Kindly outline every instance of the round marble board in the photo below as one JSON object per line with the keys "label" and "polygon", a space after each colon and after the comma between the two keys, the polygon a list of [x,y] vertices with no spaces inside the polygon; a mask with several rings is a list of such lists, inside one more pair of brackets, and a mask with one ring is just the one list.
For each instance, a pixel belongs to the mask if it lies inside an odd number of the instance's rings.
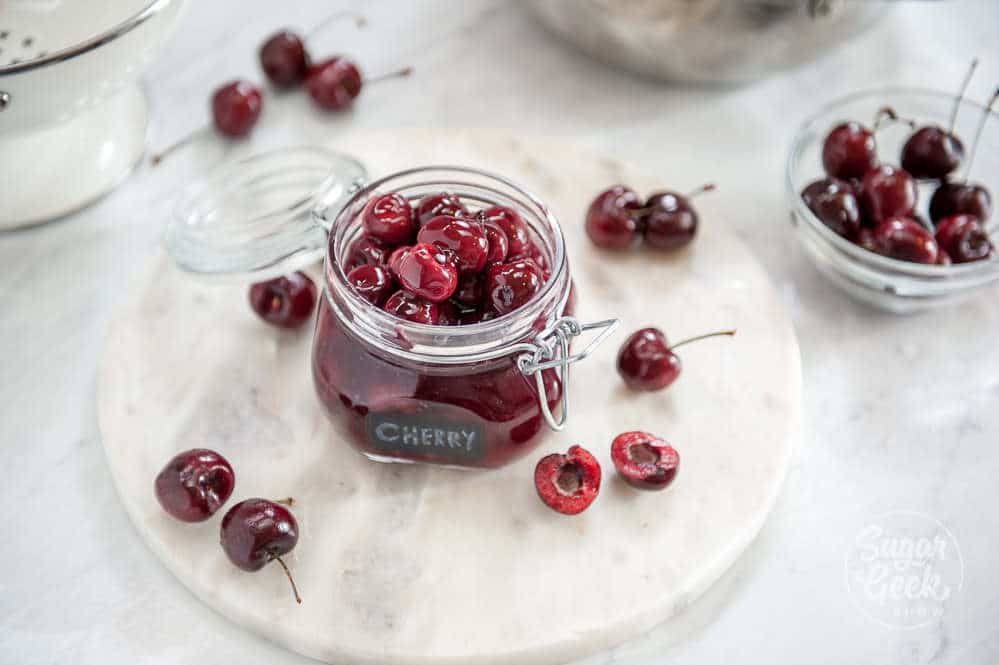
{"label": "round marble board", "polygon": [[[204,602],[244,627],[306,655],[342,665],[561,664],[635,637],[679,612],[732,565],[758,532],[781,487],[800,413],[800,365],[794,332],[759,264],[711,211],[710,195],[700,199],[701,229],[692,249],[672,255],[647,249],[611,254],[594,249],[583,234],[582,217],[591,197],[612,183],[627,182],[644,194],[669,183],[683,190],[701,183],[643,177],[618,162],[563,143],[484,131],[440,132],[410,130],[348,135],[332,147],[360,156],[374,176],[419,164],[447,163],[477,166],[506,175],[534,190],[562,219],[579,296],[581,320],[621,317],[621,330],[594,356],[575,366],[569,388],[571,418],[564,433],[549,433],[533,454],[501,470],[484,472],[372,463],[354,451],[320,410],[308,369],[311,331],[282,332],[259,322],[246,304],[245,285],[205,283],[178,271],[161,255],[110,331],[99,377],[99,419],[108,461],[124,505],[142,536],[170,570]],[[279,567],[272,565],[254,574],[231,566],[218,544],[220,514],[200,525],[177,523],[161,510],[151,489],[154,476],[174,453],[194,447],[211,447],[228,457],[238,475],[233,499],[293,496],[302,538],[288,560],[305,602],[296,605]],[[647,324],[660,326],[672,340],[717,329],[738,328],[736,337],[710,340],[683,348],[684,373],[668,391],[646,394],[627,392],[615,373],[616,351],[628,333]],[[531,475],[537,458],[577,442],[599,457],[606,479],[597,501],[579,517],[560,516],[536,497]],[[637,492],[617,478],[608,451],[614,435],[639,428],[665,436],[683,456],[678,479],[666,492]]]}

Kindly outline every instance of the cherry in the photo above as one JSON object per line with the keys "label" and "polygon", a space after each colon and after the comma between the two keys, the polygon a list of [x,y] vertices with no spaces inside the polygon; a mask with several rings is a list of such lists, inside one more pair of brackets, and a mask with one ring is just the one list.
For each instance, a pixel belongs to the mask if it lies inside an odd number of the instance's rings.
{"label": "cherry", "polygon": [[486,219],[482,215],[483,219],[481,223],[489,245],[489,248],[486,260],[486,264],[500,263],[506,260],[509,255],[509,241],[506,233],[497,221]]}
{"label": "cherry", "polygon": [[348,272],[347,279],[359,295],[370,302],[379,306],[386,301],[396,288],[390,273],[385,267],[376,265],[361,265]]}
{"label": "cherry", "polygon": [[[333,56],[309,68],[305,83],[310,96],[319,107],[326,110],[339,111],[348,109],[361,91],[363,84],[361,73],[353,62],[342,56]],[[410,66],[369,80],[369,84],[390,78],[408,76],[413,72]]]}
{"label": "cherry", "polygon": [[694,238],[698,224],[698,216],[689,199],[701,193],[714,190],[714,185],[709,184],[686,196],[673,192],[662,192],[651,195],[645,203],[646,212],[642,216],[642,233],[646,242],[653,247],[670,250],[688,245]]}
{"label": "cherry", "polygon": [[397,193],[389,193],[372,198],[365,207],[362,213],[362,224],[368,235],[389,245],[398,245],[411,242],[416,229],[415,215],[406,198]]}
{"label": "cherry", "polygon": [[851,121],[839,124],[830,131],[824,142],[822,152],[822,160],[825,171],[829,176],[840,179],[859,178],[877,166],[876,145],[873,133],[859,123]]}
{"label": "cherry", "polygon": [[935,238],[941,252],[945,254],[955,263],[964,263],[986,259],[993,255],[994,249],[988,234],[976,217],[969,215],[955,215],[941,219],[937,226]]}
{"label": "cherry", "polygon": [[528,258],[490,266],[486,273],[485,290],[485,302],[497,315],[504,315],[517,309],[529,301],[541,290],[545,281],[542,271],[535,262]]}
{"label": "cherry", "polygon": [[402,287],[418,297],[434,302],[440,302],[450,297],[457,287],[457,271],[445,258],[437,247],[423,242],[406,249],[395,258],[390,257],[390,266]]}
{"label": "cherry", "polygon": [[255,86],[247,81],[237,80],[220,87],[214,94],[212,101],[212,109],[214,125],[218,131],[227,136],[236,138],[247,135],[256,123],[259,117],[262,107],[262,96],[260,90]]}
{"label": "cherry", "polygon": [[907,141],[903,148],[901,159],[901,166],[916,178],[942,179],[958,167],[964,157],[964,145],[954,133],[954,128],[961,101],[977,65],[977,59],[972,62],[956,99],[950,118],[949,129],[945,130],[935,125],[925,126],[917,130]]}
{"label": "cherry", "polygon": [[445,192],[435,194],[427,195],[418,200],[416,208],[417,221],[421,226],[435,217],[442,215],[449,215],[455,217],[468,217],[468,211],[456,195]]}
{"label": "cherry", "polygon": [[235,482],[234,472],[228,461],[218,453],[208,449],[193,449],[178,454],[167,463],[157,476],[154,484],[155,494],[162,508],[176,519],[186,522],[199,522],[209,519],[231,496]]}
{"label": "cherry", "polygon": [[975,184],[944,182],[937,189],[931,198],[929,206],[929,214],[935,224],[944,218],[956,215],[966,214],[975,216],[981,221],[987,220],[991,214],[991,198],[989,192],[985,187]]}
{"label": "cherry", "polygon": [[302,600],[288,568],[281,557],[293,550],[298,541],[298,524],[291,512],[285,507],[275,502],[259,498],[251,498],[238,503],[227,512],[221,523],[220,536],[221,546],[232,563],[242,570],[250,572],[258,571],[271,561],[277,561],[283,569],[290,583],[297,603],[301,604]]}
{"label": "cherry", "polygon": [[864,227],[860,229],[854,238],[851,238],[855,244],[871,252],[878,252],[877,247],[875,242],[873,229]]}
{"label": "cherry", "polygon": [[635,211],[642,207],[637,194],[631,189],[622,185],[616,185],[598,195],[591,204],[585,217],[585,227],[590,240],[598,247],[609,249],[624,249],[632,246],[639,236],[639,214]]}
{"label": "cherry", "polygon": [[534,474],[534,482],[539,497],[547,506],[560,513],[568,515],[579,514],[591,505],[599,493],[601,478],[601,469],[599,463],[593,455],[578,445],[572,445],[565,454],[556,453],[545,456],[537,463]]}
{"label": "cherry", "polygon": [[936,265],[942,265],[947,266],[952,264],[953,262],[950,256],[947,252],[943,250],[938,248],[938,255]]}
{"label": "cherry", "polygon": [[490,248],[486,233],[481,224],[477,222],[445,215],[440,215],[432,218],[420,228],[417,237],[418,242],[432,245],[453,252],[457,260],[457,267],[460,274],[472,274],[480,272],[486,264]]}
{"label": "cherry", "polygon": [[634,431],[621,434],[614,439],[611,446],[611,458],[619,474],[630,484],[640,489],[653,490],[663,490],[672,483],[677,473],[680,459],[676,450],[666,442],[658,437],[644,432]]}
{"label": "cherry", "polygon": [[438,316],[437,325],[448,326],[454,326],[461,325],[461,316],[462,312],[452,301],[448,300],[438,303]]}
{"label": "cherry", "polygon": [[638,330],[627,339],[620,350],[617,363],[619,373],[628,387],[635,390],[648,391],[656,391],[668,387],[680,374],[682,367],[680,359],[673,351],[680,346],[706,338],[724,335],[731,336],[735,334],[735,330],[712,333],[689,338],[670,347],[663,332],[656,328],[650,327]]}
{"label": "cherry", "polygon": [[390,296],[383,306],[385,311],[399,318],[416,323],[431,325],[436,325],[439,319],[440,311],[437,303],[421,299],[409,292],[400,290]]}
{"label": "cherry", "polygon": [[298,35],[288,30],[281,30],[266,40],[259,50],[259,58],[261,66],[267,78],[276,86],[282,88],[288,88],[296,86],[305,81],[309,66],[309,58],[302,40]]}
{"label": "cherry", "polygon": [[880,253],[891,258],[912,262],[928,264],[933,264],[937,262],[938,252],[938,246],[932,234],[915,220],[907,217],[890,217],[879,224],[874,230],[873,236],[876,249]]}
{"label": "cherry", "polygon": [[507,257],[518,257],[528,251],[530,243],[528,229],[526,224],[517,211],[512,208],[504,206],[492,206],[482,211],[483,224],[493,223],[500,228],[507,237]]}
{"label": "cherry", "polygon": [[381,265],[387,263],[389,255],[389,247],[379,240],[367,235],[363,235],[352,243],[348,249],[344,264],[344,270],[347,274],[353,269],[362,265]]}
{"label": "cherry", "polygon": [[867,218],[875,225],[888,218],[911,215],[916,205],[917,194],[916,183],[909,173],[901,169],[886,165],[881,165],[865,174],[862,181],[862,205]]}
{"label": "cherry", "polygon": [[809,184],[802,192],[802,198],[808,208],[828,227],[842,237],[852,237],[860,230],[861,222],[860,208],[851,183],[835,178],[828,177]]}
{"label": "cherry", "polygon": [[482,275],[467,275],[459,278],[458,285],[452,297],[453,300],[464,308],[473,308],[478,307],[483,298],[484,290],[484,281]]}
{"label": "cherry", "polygon": [[289,275],[254,284],[249,289],[249,300],[252,308],[264,321],[280,327],[289,328],[297,328],[309,320],[317,299],[317,288],[313,281],[302,272],[296,272]]}

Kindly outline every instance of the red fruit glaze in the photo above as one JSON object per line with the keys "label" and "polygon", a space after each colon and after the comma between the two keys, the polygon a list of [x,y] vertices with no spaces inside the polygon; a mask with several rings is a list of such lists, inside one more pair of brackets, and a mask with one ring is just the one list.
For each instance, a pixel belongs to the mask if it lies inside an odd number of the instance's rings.
{"label": "red fruit glaze", "polygon": [[547,506],[563,514],[574,515],[582,512],[591,505],[599,493],[601,478],[601,469],[598,461],[588,451],[574,444],[566,454],[556,453],[543,457],[535,467],[534,482],[538,495]]}
{"label": "red fruit glaze", "polygon": [[317,288],[313,281],[302,272],[296,272],[289,275],[251,285],[249,292],[249,302],[256,313],[266,322],[283,328],[297,328],[309,320],[317,300]]}
{"label": "red fruit glaze", "polygon": [[217,89],[212,100],[212,111],[214,125],[219,132],[230,137],[242,137],[249,133],[258,120],[262,107],[262,96],[260,90],[251,83],[244,81],[234,81]]}
{"label": "red fruit glaze", "polygon": [[905,261],[928,264],[936,264],[938,256],[938,247],[933,235],[915,220],[905,217],[892,217],[885,220],[875,228],[873,235],[875,245],[879,253],[889,257]]}
{"label": "red fruit glaze", "polygon": [[529,258],[490,266],[486,274],[484,299],[487,306],[498,315],[506,314],[519,308],[532,299],[543,287],[545,280],[542,270]]}
{"label": "red fruit glaze", "polygon": [[423,196],[417,204],[416,209],[417,222],[422,226],[436,216],[445,215],[456,217],[466,217],[469,213],[456,195],[445,192]]}
{"label": "red fruit glaze", "polygon": [[509,258],[522,255],[528,250],[530,242],[527,225],[516,210],[503,206],[493,206],[482,211],[483,222],[493,222],[503,231],[507,238],[507,250]]}
{"label": "red fruit glaze", "polygon": [[955,263],[964,263],[986,259],[993,255],[994,249],[988,234],[976,217],[969,215],[955,215],[941,219],[937,224],[935,238],[940,249],[944,253]]}
{"label": "red fruit glaze", "polygon": [[636,390],[649,391],[661,390],[669,386],[680,374],[682,367],[680,358],[670,350],[666,337],[660,330],[650,327],[638,330],[626,340],[618,355],[618,371],[628,387]]}
{"label": "red fruit glaze", "polygon": [[282,30],[271,36],[261,47],[259,53],[260,64],[267,78],[277,87],[287,88],[299,85],[306,80],[309,65],[307,52],[301,38],[293,32],[286,30]]}
{"label": "red fruit glaze", "polygon": [[611,456],[616,469],[628,483],[640,489],[653,490],[662,490],[672,483],[677,473],[680,459],[676,450],[663,440],[651,434],[636,431],[621,434],[614,439],[611,448]]}
{"label": "red fruit glaze", "polygon": [[434,302],[440,302],[450,297],[457,287],[457,271],[442,255],[439,249],[430,244],[420,243],[402,252],[394,252],[389,263],[390,267],[395,274],[402,288],[421,298]]}
{"label": "red fruit glaze", "polygon": [[165,511],[176,519],[186,522],[199,522],[209,519],[227,500],[233,491],[235,480],[233,469],[226,459],[214,451],[205,449],[192,449],[177,455],[169,461],[156,477],[154,484],[155,496]]}
{"label": "red fruit glaze", "polygon": [[598,247],[610,249],[622,249],[631,247],[639,236],[639,216],[632,211],[642,206],[637,194],[633,190],[622,185],[617,185],[597,195],[590,206],[585,216],[585,228],[590,239]]}
{"label": "red fruit glaze", "polygon": [[463,275],[476,274],[484,268],[489,252],[489,244],[485,231],[480,223],[473,220],[456,218],[452,216],[441,215],[432,218],[420,227],[417,237],[418,242],[432,245],[444,250],[450,250],[456,258],[458,272]]}
{"label": "red fruit glaze", "polygon": [[398,245],[411,243],[416,230],[415,215],[407,200],[398,193],[388,193],[376,197],[370,200],[362,213],[362,224],[368,235],[389,245]]}
{"label": "red fruit glaze", "polygon": [[348,249],[344,262],[344,272],[349,273],[352,269],[361,265],[380,265],[387,264],[389,255],[389,247],[380,241],[367,235],[363,235],[352,243]]}
{"label": "red fruit glaze", "polygon": [[862,190],[861,200],[865,215],[875,225],[891,217],[908,216],[912,214],[917,200],[917,192],[915,180],[906,171],[887,165],[882,165],[864,175],[861,186]]}
{"label": "red fruit glaze", "polygon": [[385,311],[399,318],[413,322],[429,325],[437,325],[440,314],[437,303],[424,300],[406,291],[400,290],[390,296],[383,306]]}
{"label": "red fruit glaze", "polygon": [[822,155],[823,166],[828,175],[835,178],[845,179],[862,177],[877,166],[876,146],[873,134],[866,128],[856,122],[847,122],[834,127],[827,136],[823,144]]}
{"label": "red fruit glaze", "polygon": [[397,288],[387,268],[383,266],[364,265],[354,268],[347,276],[348,280],[359,295],[377,306],[381,306]]}
{"label": "red fruit glaze", "polygon": [[310,95],[317,105],[323,109],[337,111],[349,108],[362,89],[362,77],[356,66],[348,59],[337,56],[328,59],[311,67],[307,75],[306,86]]}

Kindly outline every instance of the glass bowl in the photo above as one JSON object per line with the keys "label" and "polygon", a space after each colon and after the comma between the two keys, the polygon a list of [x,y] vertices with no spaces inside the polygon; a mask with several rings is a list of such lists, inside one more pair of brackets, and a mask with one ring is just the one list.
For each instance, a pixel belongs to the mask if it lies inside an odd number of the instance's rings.
{"label": "glass bowl", "polygon": [[[999,280],[999,258],[947,266],[911,263],[886,257],[867,250],[840,236],[823,224],[803,202],[799,193],[811,182],[825,176],[821,161],[822,144],[828,131],[840,122],[852,119],[871,127],[879,109],[888,105],[902,117],[914,119],[918,124],[934,124],[947,127],[955,101],[955,93],[926,89],[889,87],[858,92],[839,99],[823,107],[805,121],[794,136],[786,168],[786,194],[791,211],[791,220],[801,244],[820,272],[854,298],[888,311],[904,313],[951,304],[971,296],[980,289]],[[975,159],[969,174],[967,158],[951,179],[956,181],[971,180],[999,195],[999,114],[992,112],[985,125]],[[902,147],[912,131],[905,123],[889,123],[877,131],[878,156],[884,163],[899,164]],[[970,156],[975,135],[986,111],[982,104],[964,99],[954,127]],[[928,220],[927,205],[936,185],[936,181],[920,181],[916,213]],[[995,214],[984,224],[993,238],[999,239],[999,218]]]}

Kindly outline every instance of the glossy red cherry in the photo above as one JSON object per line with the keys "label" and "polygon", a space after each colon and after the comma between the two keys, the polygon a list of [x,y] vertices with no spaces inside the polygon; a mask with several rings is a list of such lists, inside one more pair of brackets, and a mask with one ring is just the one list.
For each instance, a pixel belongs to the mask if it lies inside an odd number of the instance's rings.
{"label": "glossy red cherry", "polygon": [[489,247],[486,260],[487,264],[500,263],[506,260],[509,255],[509,240],[503,228],[494,220],[483,219],[481,223],[487,239]]}
{"label": "glossy red cherry", "polygon": [[852,237],[860,231],[861,217],[860,207],[851,184],[836,178],[827,177],[809,184],[802,192],[802,198],[808,208],[828,227],[836,233],[844,237]]}
{"label": "glossy red cherry", "polygon": [[484,295],[484,279],[482,275],[467,275],[459,278],[458,285],[452,297],[454,301],[466,309],[479,307]]}
{"label": "glossy red cherry", "polygon": [[660,192],[651,195],[647,200],[644,207],[649,210],[643,215],[642,233],[646,242],[653,247],[670,250],[687,246],[694,238],[698,224],[698,216],[686,196],[673,192]]}
{"label": "glossy red cherry", "polygon": [[611,458],[619,474],[630,484],[640,489],[651,490],[663,490],[672,483],[677,473],[680,460],[679,455],[675,449],[662,439],[646,432],[635,431],[621,434],[614,439],[611,446]]}
{"label": "glossy red cherry", "polygon": [[866,216],[875,225],[889,217],[910,216],[915,208],[917,197],[916,181],[906,171],[887,165],[882,165],[865,174],[862,181],[862,205]]}
{"label": "glossy red cherry", "polygon": [[929,209],[930,216],[934,223],[938,223],[942,218],[964,214],[976,216],[981,222],[988,220],[991,214],[991,197],[988,190],[984,187],[976,184],[944,182],[936,190],[930,200]]}
{"label": "glossy red cherry", "polygon": [[876,145],[873,133],[867,128],[856,122],[845,122],[833,128],[827,136],[823,144],[822,155],[823,166],[829,176],[840,179],[859,178],[877,166]]}
{"label": "glossy red cherry", "polygon": [[259,58],[261,66],[267,78],[276,86],[282,88],[294,87],[305,81],[309,66],[309,58],[302,39],[296,34],[288,30],[281,30],[267,39],[259,50]]}
{"label": "glossy red cherry", "polygon": [[178,454],[169,461],[156,477],[154,485],[156,498],[165,511],[175,518],[185,522],[199,522],[209,519],[231,496],[235,482],[234,472],[228,461],[218,453],[207,449],[193,449]]}
{"label": "glossy red cherry", "polygon": [[383,242],[367,235],[363,235],[352,243],[349,247],[344,262],[344,271],[348,274],[352,269],[362,265],[382,265],[388,262],[390,248]]}
{"label": "glossy red cherry", "polygon": [[405,197],[397,193],[389,193],[374,197],[367,203],[362,214],[362,224],[368,235],[389,245],[398,245],[412,242],[417,226],[414,212]]}
{"label": "glossy red cherry", "polygon": [[915,132],[904,145],[901,158],[901,166],[915,178],[930,179],[942,179],[956,169],[964,158],[964,146],[958,137],[938,126],[925,126]]}
{"label": "glossy red cherry", "polygon": [[591,505],[599,493],[601,480],[601,469],[599,463],[593,455],[578,445],[568,448],[567,454],[553,454],[543,457],[535,467],[534,482],[539,497],[546,505],[560,513],[568,515],[579,514]]}
{"label": "glossy red cherry", "polygon": [[484,223],[493,222],[503,231],[507,238],[507,247],[508,257],[518,257],[522,255],[529,249],[530,241],[528,227],[518,212],[512,208],[504,206],[492,206],[482,211],[482,218]]}
{"label": "glossy red cherry", "polygon": [[621,185],[617,185],[597,195],[586,212],[585,227],[590,240],[598,247],[609,249],[624,249],[632,246],[639,237],[639,213],[634,212],[642,206],[638,196],[632,189]]}
{"label": "glossy red cherry", "polygon": [[874,230],[873,239],[878,252],[889,257],[905,261],[928,264],[936,263],[939,250],[932,234],[915,220],[905,217],[891,217],[880,223]]}
{"label": "glossy red cherry", "polygon": [[399,318],[416,323],[431,325],[435,325],[439,322],[440,311],[437,303],[424,300],[408,292],[400,290],[390,296],[383,306],[385,311]]}
{"label": "glossy red cherry", "polygon": [[283,328],[297,328],[310,319],[317,299],[317,288],[313,281],[302,272],[296,272],[289,275],[254,284],[249,289],[249,300],[252,308],[266,322]]}
{"label": "glossy red cherry", "polygon": [[390,267],[395,274],[402,288],[421,298],[434,302],[440,302],[450,297],[457,287],[457,271],[453,265],[446,261],[437,247],[423,242],[409,248],[394,259],[390,256]]}
{"label": "glossy red cherry", "polygon": [[628,387],[635,390],[648,391],[662,390],[674,382],[681,372],[682,366],[680,359],[675,353],[675,349],[686,344],[711,337],[725,335],[730,336],[735,334],[734,330],[706,334],[687,339],[672,346],[668,345],[666,337],[662,331],[656,328],[651,327],[638,330],[627,339],[620,349],[617,364],[619,373]]}
{"label": "glossy red cherry", "polygon": [[239,80],[224,85],[215,92],[212,101],[213,122],[217,130],[228,137],[241,137],[247,135],[256,123],[261,112],[262,106],[262,96],[260,90],[250,82]]}
{"label": "glossy red cherry", "polygon": [[545,281],[542,271],[535,262],[528,258],[490,266],[486,273],[484,302],[498,315],[503,315],[518,309],[532,299],[542,288]]}
{"label": "glossy red cherry", "polygon": [[345,57],[335,56],[314,65],[309,69],[306,80],[306,87],[311,97],[318,106],[326,110],[340,111],[349,108],[362,89],[362,77],[356,65]]}
{"label": "glossy red cherry", "polygon": [[383,266],[373,265],[364,265],[354,268],[347,276],[348,281],[359,295],[370,302],[380,307],[396,289],[394,281],[387,268]]}
{"label": "glossy red cherry", "polygon": [[418,243],[425,243],[453,252],[457,260],[457,267],[460,274],[472,274],[480,272],[486,263],[490,248],[486,233],[481,224],[473,220],[456,218],[452,216],[442,215],[432,218],[420,227],[417,237]]}
{"label": "glossy red cherry", "polygon": [[416,214],[418,222],[421,226],[437,216],[446,215],[457,217],[467,217],[469,212],[456,195],[446,192],[427,195],[421,198],[416,205]]}
{"label": "glossy red cherry", "polygon": [[955,215],[941,219],[937,226],[935,237],[941,252],[945,253],[954,263],[966,263],[986,259],[992,256],[994,252],[994,247],[987,232],[976,217],[969,215]]}
{"label": "glossy red cherry", "polygon": [[227,512],[222,521],[220,531],[220,543],[230,561],[240,569],[250,572],[258,571],[271,561],[277,561],[284,570],[291,585],[297,602],[302,602],[290,572],[281,557],[293,550],[298,541],[298,523],[289,510],[280,504],[262,498],[252,498],[238,503]]}

